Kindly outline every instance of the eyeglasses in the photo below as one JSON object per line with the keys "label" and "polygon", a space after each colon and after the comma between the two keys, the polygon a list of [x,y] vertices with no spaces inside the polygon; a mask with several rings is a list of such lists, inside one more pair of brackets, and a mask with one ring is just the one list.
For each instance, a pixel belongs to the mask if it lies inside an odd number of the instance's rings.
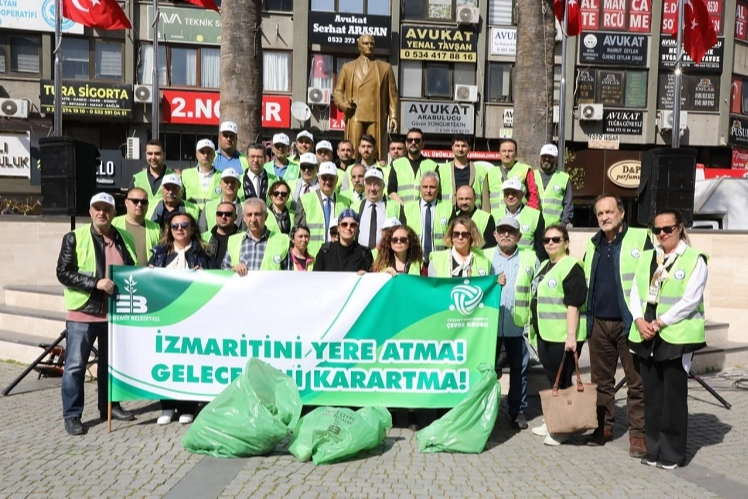
{"label": "eyeglasses", "polygon": [[467,239],[471,238],[471,236],[470,232],[462,231],[453,231],[452,236],[454,238],[463,239]]}
{"label": "eyeglasses", "polygon": [[660,227],[654,227],[653,226],[652,231],[654,235],[658,235],[662,232],[666,233],[664,234],[669,234],[673,233],[676,228],[677,228],[679,224],[675,224],[675,225]]}
{"label": "eyeglasses", "polygon": [[300,164],[300,170],[303,171],[310,171],[314,169],[315,167],[315,165],[306,164],[302,164],[301,166]]}
{"label": "eyeglasses", "polygon": [[273,191],[271,194],[272,196],[277,197],[288,197],[289,193],[286,191]]}
{"label": "eyeglasses", "polygon": [[560,244],[563,239],[562,237],[558,236],[555,236],[551,237],[544,237],[543,239],[543,243],[547,245],[548,243],[549,245],[552,241],[554,244]]}
{"label": "eyeglasses", "polygon": [[355,222],[341,222],[337,225],[341,228],[346,228],[355,229],[357,228],[359,224]]}
{"label": "eyeglasses", "polygon": [[399,243],[404,244],[410,241],[408,237],[392,237],[391,240],[392,243]]}
{"label": "eyeglasses", "polygon": [[505,234],[513,235],[517,234],[518,231],[516,229],[509,227],[497,227],[496,229],[496,233],[500,235]]}
{"label": "eyeglasses", "polygon": [[136,205],[148,205],[149,202],[148,199],[129,198],[125,198],[129,201]]}
{"label": "eyeglasses", "polygon": [[178,228],[186,229],[190,227],[191,223],[186,221],[185,222],[177,223],[172,223],[170,227],[174,230],[180,229]]}
{"label": "eyeglasses", "polygon": [[219,218],[225,217],[229,217],[229,218],[235,215],[235,213],[234,212],[224,211],[217,211],[216,213],[216,217],[221,217]]}
{"label": "eyeglasses", "polygon": [[420,143],[422,140],[422,138],[407,138],[406,141],[406,143]]}

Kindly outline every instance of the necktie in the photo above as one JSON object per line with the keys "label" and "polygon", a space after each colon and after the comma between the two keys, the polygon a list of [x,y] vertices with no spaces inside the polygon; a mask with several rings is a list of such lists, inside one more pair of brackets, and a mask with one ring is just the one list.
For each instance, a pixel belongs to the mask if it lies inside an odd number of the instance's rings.
{"label": "necktie", "polygon": [[259,176],[255,175],[254,175],[253,179],[253,183],[255,191],[256,196],[259,198],[261,197],[259,183]]}
{"label": "necktie", "polygon": [[306,185],[305,183],[303,190],[303,194],[306,194],[310,192],[310,188],[308,182]]}
{"label": "necktie", "polygon": [[427,202],[426,207],[425,219],[424,238],[424,253],[425,261],[429,262],[429,256],[433,248],[433,236],[432,219],[431,208],[432,204],[429,202]]}
{"label": "necktie", "polygon": [[376,247],[377,233],[377,213],[376,204],[370,204],[371,210],[368,247],[372,249]]}
{"label": "necktie", "polygon": [[329,239],[329,225],[331,213],[331,202],[330,198],[326,198],[324,202],[324,206],[325,228],[325,241],[327,242]]}

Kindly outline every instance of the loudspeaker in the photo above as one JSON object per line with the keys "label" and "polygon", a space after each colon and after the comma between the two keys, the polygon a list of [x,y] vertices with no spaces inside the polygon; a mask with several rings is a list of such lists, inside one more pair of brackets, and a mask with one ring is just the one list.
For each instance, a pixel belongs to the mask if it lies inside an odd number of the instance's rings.
{"label": "loudspeaker", "polygon": [[691,227],[693,216],[696,164],[697,150],[688,148],[655,148],[645,152],[642,157],[640,186],[637,191],[638,195],[638,213],[637,220],[640,225],[650,226],[657,212],[666,209],[677,210],[683,214],[685,226]]}
{"label": "loudspeaker", "polygon": [[47,137],[39,139],[42,206],[42,215],[88,215],[90,199],[96,192],[96,169],[98,165],[99,152],[97,147],[92,144],[68,137]]}

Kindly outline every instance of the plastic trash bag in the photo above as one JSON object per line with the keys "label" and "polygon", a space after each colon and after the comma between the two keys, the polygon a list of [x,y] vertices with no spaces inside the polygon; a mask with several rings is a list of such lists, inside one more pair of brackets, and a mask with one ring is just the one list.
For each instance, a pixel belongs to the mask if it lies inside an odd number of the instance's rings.
{"label": "plastic trash bag", "polygon": [[347,408],[319,407],[300,419],[294,431],[289,448],[290,452],[300,461],[312,460],[315,465],[326,464],[342,461],[355,455],[361,451],[374,448],[383,442],[387,431],[393,426],[390,412],[384,407],[373,406],[363,408],[356,411]]}
{"label": "plastic trash bag", "polygon": [[181,443],[185,449],[193,453],[206,454],[216,457],[238,457],[268,454],[285,438],[298,421],[302,406],[298,388],[292,378],[262,361],[254,358],[248,362],[243,374],[238,377],[201,411],[183,438]]}
{"label": "plastic trash bag", "polygon": [[444,452],[478,453],[482,452],[493,428],[498,414],[500,398],[500,386],[494,370],[487,364],[481,363],[478,368],[482,376],[470,389],[463,400],[443,416],[416,434],[419,446],[419,451],[423,453]]}

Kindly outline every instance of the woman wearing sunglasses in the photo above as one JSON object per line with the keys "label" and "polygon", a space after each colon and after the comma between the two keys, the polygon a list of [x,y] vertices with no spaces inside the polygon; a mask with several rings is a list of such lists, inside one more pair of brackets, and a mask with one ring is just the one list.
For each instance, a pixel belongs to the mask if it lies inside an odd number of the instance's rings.
{"label": "woman wearing sunglasses", "polygon": [[465,277],[490,275],[491,263],[485,256],[481,248],[483,244],[483,238],[475,223],[470,217],[459,216],[449,223],[444,239],[445,246],[449,249],[432,252],[428,269],[428,277]]}
{"label": "woman wearing sunglasses", "polygon": [[310,231],[308,227],[304,225],[299,225],[292,228],[290,234],[291,245],[289,253],[288,266],[286,270],[299,271],[312,271],[314,260],[313,256],[309,254],[307,249],[310,238]]}
{"label": "woman wearing sunglasses", "polygon": [[[532,282],[531,317],[530,340],[537,345],[538,356],[550,385],[554,384],[557,374],[563,363],[559,384],[560,390],[572,386],[572,375],[575,369],[574,352],[581,353],[587,327],[580,327],[580,310],[586,301],[587,287],[582,263],[569,255],[569,234],[564,224],[555,224],[546,228],[543,240],[544,248],[550,258],[541,264]],[[569,435],[549,434],[545,424],[532,430],[533,434],[545,437],[544,445],[558,446],[567,439]]]}
{"label": "woman wearing sunglasses", "polygon": [[[200,238],[197,222],[189,213],[173,213],[167,218],[159,246],[153,249],[153,254],[149,262],[149,267],[183,270],[197,270],[210,268],[210,259],[207,254]],[[161,400],[162,413],[157,420],[157,424],[164,425],[171,422],[176,412],[179,412],[179,423],[188,424],[192,422],[197,408],[197,402],[170,400]]]}
{"label": "woman wearing sunglasses", "polygon": [[284,234],[289,234],[294,216],[290,211],[288,207],[288,202],[291,190],[288,183],[281,179],[271,185],[268,191],[269,202],[269,212],[266,222],[267,228],[273,232],[280,232]]}
{"label": "woman wearing sunglasses", "polygon": [[687,383],[693,352],[706,346],[705,339],[703,295],[707,278],[707,256],[688,246],[682,216],[677,210],[665,210],[655,216],[652,231],[656,239],[654,250],[644,251],[637,269],[631,291],[629,307],[634,320],[629,336],[629,347],[639,356],[644,396],[645,436],[648,454],[641,460],[642,464],[670,470],[685,465],[686,456],[688,416],[687,395]]}
{"label": "woman wearing sunglasses", "polygon": [[340,213],[337,223],[338,233],[338,240],[323,245],[315,258],[314,271],[336,271],[364,273],[370,271],[373,261],[372,253],[370,249],[358,243],[357,238],[357,233],[359,225],[359,216],[354,210],[347,208]]}
{"label": "woman wearing sunglasses", "polygon": [[423,267],[423,253],[416,234],[414,230],[408,226],[398,225],[384,230],[375,261],[372,268],[372,272],[386,272],[393,276],[400,274],[421,275]]}

